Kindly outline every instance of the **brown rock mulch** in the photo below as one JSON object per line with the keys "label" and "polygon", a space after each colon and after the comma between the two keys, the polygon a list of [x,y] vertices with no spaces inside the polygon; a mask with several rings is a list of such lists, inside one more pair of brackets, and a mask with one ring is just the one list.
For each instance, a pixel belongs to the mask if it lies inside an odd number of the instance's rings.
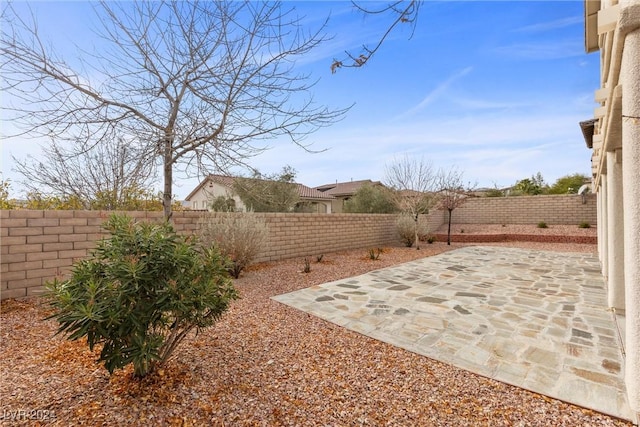
{"label": "brown rock mulch", "polygon": [[623,426],[629,423],[482,377],[349,331],[271,300],[272,296],[461,247],[437,242],[421,249],[387,248],[377,261],[368,260],[366,249],[324,255],[322,262],[311,261],[311,273],[302,273],[303,260],[297,259],[254,266],[235,282],[242,296],[216,326],[188,339],[167,366],[142,381],[132,379],[130,370],[117,372],[112,376],[94,362],[96,356],[82,342],[70,342],[55,334],[56,322],[40,320],[48,314],[38,299],[2,302],[0,345],[0,391],[3,422],[9,425],[157,425],[194,426],[198,425],[253,426],[303,425],[484,426]]}

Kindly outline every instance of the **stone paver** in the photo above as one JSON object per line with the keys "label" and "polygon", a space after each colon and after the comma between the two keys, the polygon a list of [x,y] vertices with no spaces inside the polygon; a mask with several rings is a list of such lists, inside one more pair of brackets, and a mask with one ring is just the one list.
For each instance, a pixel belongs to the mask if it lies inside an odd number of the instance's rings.
{"label": "stone paver", "polygon": [[555,398],[632,421],[633,415],[628,406],[623,378],[624,364],[612,315],[606,308],[605,288],[597,258],[590,254],[548,252],[513,248],[476,246],[464,248],[400,265],[274,297],[278,301],[357,332],[478,374]]}

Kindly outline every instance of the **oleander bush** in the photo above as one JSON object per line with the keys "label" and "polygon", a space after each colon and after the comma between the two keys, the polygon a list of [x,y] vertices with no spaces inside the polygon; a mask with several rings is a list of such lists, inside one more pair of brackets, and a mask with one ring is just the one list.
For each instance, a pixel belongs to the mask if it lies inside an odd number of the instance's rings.
{"label": "oleander bush", "polygon": [[62,281],[57,280],[47,283],[49,303],[54,312],[48,319],[55,318],[59,324],[58,333],[66,333],[70,340],[86,338],[90,349],[102,344],[99,360],[110,373],[132,363],[135,376],[142,377],[150,373],[169,359],[180,344],[191,332],[212,326],[223,314],[238,295],[226,271],[227,261],[217,250],[212,248],[202,249],[193,239],[177,235],[170,224],[137,223],[125,215],[112,215],[103,227],[111,236],[99,242],[89,257],[74,264],[70,278]]}

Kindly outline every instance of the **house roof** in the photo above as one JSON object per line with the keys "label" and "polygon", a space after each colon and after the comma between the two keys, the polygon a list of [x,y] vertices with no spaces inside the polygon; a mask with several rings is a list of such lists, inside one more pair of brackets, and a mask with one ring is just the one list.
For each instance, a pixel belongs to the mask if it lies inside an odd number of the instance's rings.
{"label": "house roof", "polygon": [[[214,182],[231,189],[236,178],[231,176],[224,175],[210,174],[187,196],[185,200],[188,201],[203,187],[209,182]],[[335,199],[332,195],[325,193],[299,183],[294,183],[297,187],[299,196],[302,200],[322,200],[326,201]]]}
{"label": "house roof", "polygon": [[299,183],[297,183],[299,195],[301,199],[305,199],[328,200],[332,200],[336,198],[333,195],[327,194]]}
{"label": "house roof", "polygon": [[366,184],[375,185],[383,185],[378,181],[372,181],[369,179],[365,180],[362,180],[346,182],[327,184],[320,186],[315,187],[315,189],[325,194],[328,194],[332,196],[351,196],[357,192],[362,186]]}

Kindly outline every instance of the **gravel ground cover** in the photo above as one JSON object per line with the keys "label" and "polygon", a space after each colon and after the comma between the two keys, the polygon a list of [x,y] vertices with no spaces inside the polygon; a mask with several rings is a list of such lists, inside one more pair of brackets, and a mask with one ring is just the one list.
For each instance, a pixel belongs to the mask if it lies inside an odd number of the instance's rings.
{"label": "gravel ground cover", "polygon": [[[593,227],[587,228],[579,228],[578,225],[550,225],[546,228],[538,228],[537,225],[502,224],[451,224],[451,230],[452,234],[483,234],[487,235],[496,234],[506,234],[545,235],[568,236],[597,236],[597,228]],[[447,233],[447,224],[445,223],[438,228],[437,233]]]}
{"label": "gravel ground cover", "polygon": [[[217,325],[187,340],[167,366],[141,381],[132,378],[130,370],[118,371],[111,376],[94,362],[98,352],[90,352],[83,342],[70,342],[55,334],[55,321],[41,321],[48,314],[38,299],[2,302],[0,342],[0,415],[6,425],[77,425],[276,426],[280,425],[303,426],[549,426],[622,426],[630,423],[491,380],[409,352],[344,329],[271,300],[272,296],[451,250],[463,244],[423,244],[421,251],[399,247],[387,248],[377,261],[369,260],[367,249],[325,254],[321,263],[312,258],[310,273],[303,273],[303,259],[296,259],[252,266],[236,283],[242,296]],[[543,249],[595,252],[594,245],[554,245]],[[507,246],[534,247],[531,243],[519,244],[511,242]]]}

